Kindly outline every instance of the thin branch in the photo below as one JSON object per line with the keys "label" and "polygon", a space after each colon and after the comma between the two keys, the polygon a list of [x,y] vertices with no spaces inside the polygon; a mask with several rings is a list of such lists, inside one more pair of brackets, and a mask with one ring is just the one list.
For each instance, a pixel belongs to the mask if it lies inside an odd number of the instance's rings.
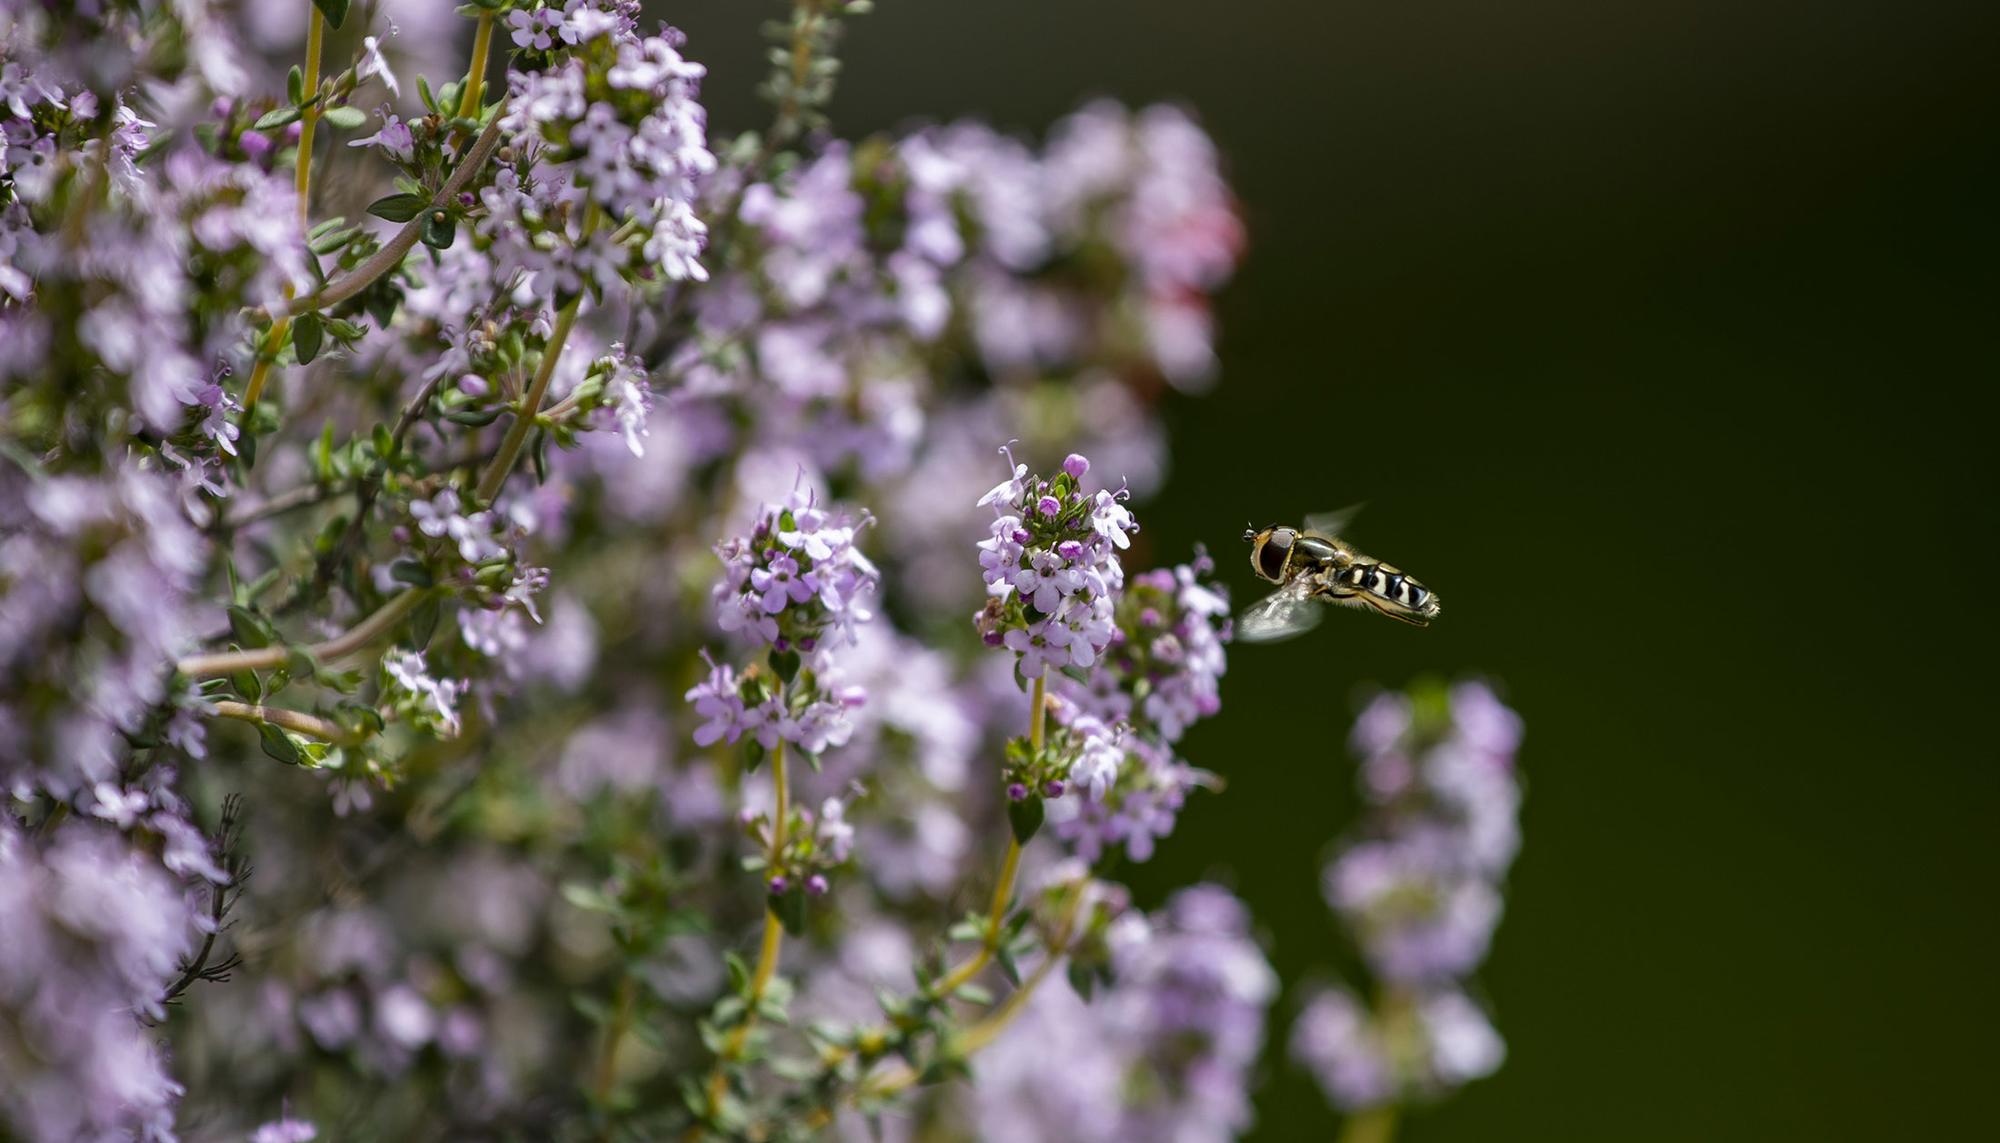
{"label": "thin branch", "polygon": [[[558,313],[555,325],[543,349],[543,356],[528,390],[522,398],[514,420],[503,438],[499,452],[480,479],[473,495],[480,504],[490,504],[500,490],[518,458],[518,454],[533,426],[563,348],[577,320],[584,295],[580,293],[568,301]],[[593,199],[587,204],[578,242],[588,239],[598,224],[600,213]]]}
{"label": "thin branch", "polygon": [[399,267],[407,254],[418,243],[432,210],[443,209],[453,202],[491,158],[501,143],[501,115],[497,113],[432,200],[430,207],[418,213],[369,258],[349,272],[329,282],[316,292],[286,303],[276,315],[260,307],[247,311],[252,320],[288,319],[304,313],[329,308],[357,295],[385,274]]}
{"label": "thin branch", "polygon": [[301,508],[317,504],[341,494],[347,490],[339,485],[315,483],[295,487],[274,495],[258,503],[237,506],[225,519],[226,526],[233,529],[242,527]]}
{"label": "thin branch", "polygon": [[443,381],[441,373],[426,382],[402,412],[392,432],[388,453],[376,458],[367,475],[358,481],[355,512],[338,541],[317,563],[310,589],[312,598],[324,594],[337,568],[344,562],[365,529],[369,513],[382,485],[391,460],[400,453],[405,439]]}
{"label": "thin branch", "polygon": [[[316,662],[331,662],[349,657],[385,636],[427,596],[429,589],[410,587],[391,599],[375,612],[351,629],[331,639],[307,646],[306,651]],[[286,664],[293,650],[284,644],[269,647],[195,655],[179,660],[176,667],[180,674],[191,679],[226,675],[237,671],[270,669]]]}
{"label": "thin branch", "polygon": [[360,737],[332,721],[318,716],[282,708],[273,708],[257,704],[247,704],[230,700],[216,700],[209,703],[212,713],[218,716],[258,724],[268,724],[311,736],[336,745],[352,745],[360,742]]}

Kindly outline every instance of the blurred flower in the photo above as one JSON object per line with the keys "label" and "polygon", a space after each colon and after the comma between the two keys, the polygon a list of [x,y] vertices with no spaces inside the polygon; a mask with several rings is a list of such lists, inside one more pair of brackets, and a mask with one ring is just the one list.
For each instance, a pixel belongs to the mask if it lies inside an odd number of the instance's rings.
{"label": "blurred flower", "polygon": [[1505,1045],[1463,983],[1485,958],[1502,907],[1501,884],[1518,844],[1519,789],[1513,759],[1521,737],[1521,721],[1483,683],[1467,682],[1448,689],[1431,686],[1377,696],[1356,721],[1351,743],[1361,758],[1361,789],[1369,808],[1361,838],[1346,845],[1325,871],[1325,896],[1353,934],[1380,988],[1372,1009],[1346,988],[1325,989],[1309,999],[1293,1030],[1292,1055],[1316,1076],[1331,1101],[1350,1110],[1441,1093],[1499,1068]]}

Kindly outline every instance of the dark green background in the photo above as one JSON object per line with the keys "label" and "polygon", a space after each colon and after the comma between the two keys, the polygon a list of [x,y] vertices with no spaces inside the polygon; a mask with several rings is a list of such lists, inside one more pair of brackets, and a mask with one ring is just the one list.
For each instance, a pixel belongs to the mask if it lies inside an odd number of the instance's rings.
{"label": "dark green background", "polygon": [[[1249,258],[1222,303],[1224,380],[1213,396],[1172,402],[1174,479],[1143,517],[1155,551],[1173,557],[1200,539],[1218,551],[1239,594],[1254,590],[1237,538],[1242,527],[1366,499],[1357,541],[1425,578],[1448,601],[1445,620],[1427,632],[1345,613],[1304,641],[1235,653],[1222,716],[1194,734],[1186,753],[1229,778],[1228,794],[1200,802],[1137,883],[1144,896],[1210,873],[1248,894],[1288,982],[1342,955],[1317,889],[1318,854],[1353,809],[1346,755],[1323,745],[1342,733],[1358,686],[1431,672],[1490,671],[1528,718],[1526,845],[1485,981],[1511,1052],[1504,1071],[1408,1124],[1407,1140],[1963,1139],[1991,1125],[1980,1109],[1996,1053],[1993,610],[1978,570],[1994,557],[1991,385],[2000,375],[1994,5],[1548,0],[1260,4],[1151,0],[969,4],[890,0],[851,27],[835,121],[844,134],[969,113],[1036,132],[1089,95],[1186,101],[1221,143],[1251,231]],[[757,123],[758,22],[777,6],[738,0],[655,7],[691,32],[719,129]],[[1312,1086],[1273,1054],[1260,1093],[1261,1139],[1324,1139],[1332,1121]]]}

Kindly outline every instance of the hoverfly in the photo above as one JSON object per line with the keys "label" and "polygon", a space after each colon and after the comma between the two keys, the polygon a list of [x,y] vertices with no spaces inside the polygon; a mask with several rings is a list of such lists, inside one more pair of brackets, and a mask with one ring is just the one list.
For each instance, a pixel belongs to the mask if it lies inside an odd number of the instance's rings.
{"label": "hoverfly", "polygon": [[1236,626],[1236,638],[1248,642],[1273,641],[1293,637],[1317,625],[1323,616],[1322,603],[1366,607],[1408,624],[1426,626],[1441,613],[1438,596],[1415,579],[1392,566],[1363,554],[1337,536],[1359,508],[1306,517],[1304,529],[1281,526],[1245,530],[1244,540],[1252,544],[1251,563],[1258,576],[1282,586],[1243,613]]}

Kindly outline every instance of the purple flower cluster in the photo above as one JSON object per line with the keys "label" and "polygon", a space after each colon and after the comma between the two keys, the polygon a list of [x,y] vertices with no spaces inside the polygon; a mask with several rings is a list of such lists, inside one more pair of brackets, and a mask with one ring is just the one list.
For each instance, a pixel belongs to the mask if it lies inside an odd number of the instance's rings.
{"label": "purple flower cluster", "polygon": [[[128,465],[100,476],[70,475],[36,479],[0,458],[0,789],[24,798],[43,791],[64,797],[113,777],[131,736],[141,735],[165,697],[173,656],[187,649],[204,614],[193,598],[209,556],[206,543],[182,513],[169,478]],[[189,718],[174,720],[163,732],[197,755],[202,742],[200,723]]]}
{"label": "purple flower cluster", "polygon": [[[0,54],[7,74],[0,103],[0,302],[0,339],[0,380],[17,423],[45,425],[34,452],[54,444],[79,401],[104,401],[124,414],[98,438],[78,429],[64,444],[112,458],[135,437],[178,477],[191,513],[205,523],[209,501],[228,494],[227,459],[237,452],[227,396],[218,384],[247,361],[243,306],[268,304],[310,281],[291,179],[253,163],[227,161],[193,141],[189,129],[167,136],[118,95],[84,85],[129,64],[118,35],[93,46],[99,56],[78,77],[38,34],[63,39],[84,33],[29,19],[0,28]],[[226,115],[197,127],[233,139],[248,123]],[[186,5],[178,19],[205,24],[201,5]],[[154,31],[175,34],[175,19],[167,17]]]}
{"label": "purple flower cluster", "polygon": [[1352,743],[1361,757],[1361,788],[1371,810],[1362,836],[1343,850],[1325,872],[1325,895],[1356,939],[1382,994],[1373,1012],[1347,989],[1327,989],[1311,1000],[1294,1032],[1293,1053],[1314,1072],[1334,1102],[1352,1109],[1446,1090],[1497,1069],[1505,1048],[1464,984],[1485,957],[1502,909],[1501,883],[1518,847],[1519,786],[1513,767],[1522,729],[1519,718],[1482,683],[1378,696],[1357,720]]}
{"label": "purple flower cluster", "polygon": [[865,512],[854,515],[820,506],[811,492],[799,488],[782,503],[764,505],[750,533],[723,541],[714,548],[724,565],[724,573],[711,594],[719,625],[725,632],[744,633],[778,650],[813,655],[829,645],[853,643],[857,625],[871,618],[866,599],[875,591],[880,573],[856,545],[859,533],[871,520]]}
{"label": "purple flower cluster", "polygon": [[25,1139],[126,1138],[170,1139],[180,1087],[169,1075],[155,1036],[140,1020],[160,1016],[167,988],[200,936],[201,917],[193,899],[160,862],[128,844],[109,827],[80,823],[65,824],[43,850],[12,826],[8,815],[0,815],[0,918],[4,918],[4,955],[0,955],[0,1074],[0,1124]]}
{"label": "purple flower cluster", "polygon": [[679,54],[684,38],[671,28],[647,37],[637,31],[637,4],[611,0],[570,0],[566,5],[511,12],[515,41],[554,54],[542,70],[510,70],[508,104],[501,124],[514,149],[482,196],[487,211],[479,226],[501,265],[530,273],[535,292],[546,298],[605,288],[613,283],[707,278],[699,259],[707,229],[693,211],[699,181],[716,168],[706,142],[705,113],[697,99],[704,68]]}
{"label": "purple flower cluster", "polygon": [[1074,731],[1081,725],[1123,724],[1124,732],[1117,738],[1121,763],[1088,802],[1051,805],[1049,815],[1059,837],[1088,862],[1121,847],[1134,862],[1148,860],[1157,842],[1171,833],[1188,793],[1211,777],[1177,756],[1175,746],[1190,725],[1220,710],[1219,683],[1226,666],[1229,606],[1226,591],[1208,581],[1214,563],[1202,552],[1192,563],[1133,575],[1116,604],[1117,634],[1101,668],[1084,684],[1065,682],[1052,709],[1056,720]]}
{"label": "purple flower cluster", "polygon": [[1038,991],[1021,1015],[977,1062],[979,1079],[971,1094],[977,1137],[1009,1143],[1167,1139],[1188,1143],[1234,1139],[1252,1124],[1248,1079],[1262,1044],[1266,1011],[1278,985],[1270,964],[1249,934],[1249,914],[1240,901],[1216,885],[1197,885],[1178,892],[1151,918],[1127,913],[1109,931],[1114,982],[1088,1005],[1070,989],[1051,980]]}
{"label": "purple flower cluster", "polygon": [[1072,453],[1052,480],[1029,475],[1026,464],[1014,463],[1010,449],[1005,449],[1012,475],[981,497],[977,504],[995,509],[989,538],[979,543],[982,574],[989,591],[988,603],[975,619],[982,638],[989,646],[1004,646],[1016,654],[1021,675],[1032,678],[1068,667],[1092,668],[1116,635],[1115,606],[1125,575],[1117,552],[1129,546],[1129,534],[1138,528],[1121,494],[1104,489],[1087,493],[1080,482],[1091,466],[1085,457]]}
{"label": "purple flower cluster", "polygon": [[734,743],[747,735],[768,751],[784,740],[809,753],[816,754],[846,743],[853,731],[850,713],[865,702],[867,693],[857,686],[826,694],[808,684],[789,695],[760,670],[740,676],[730,666],[711,664],[707,677],[685,694],[702,723],[692,732],[696,745],[707,746],[719,741]]}
{"label": "purple flower cluster", "polygon": [[876,589],[880,573],[857,546],[858,535],[871,518],[821,507],[811,492],[797,488],[783,503],[764,505],[750,533],[719,542],[714,549],[725,567],[711,595],[719,626],[726,632],[747,634],[769,648],[771,666],[743,673],[711,661],[708,676],[685,694],[702,723],[693,734],[700,746],[752,736],[767,750],[786,740],[812,755],[845,743],[853,731],[850,713],[866,701],[861,686],[834,687],[825,676],[836,649],[856,643],[858,626],[872,617],[866,600]]}

